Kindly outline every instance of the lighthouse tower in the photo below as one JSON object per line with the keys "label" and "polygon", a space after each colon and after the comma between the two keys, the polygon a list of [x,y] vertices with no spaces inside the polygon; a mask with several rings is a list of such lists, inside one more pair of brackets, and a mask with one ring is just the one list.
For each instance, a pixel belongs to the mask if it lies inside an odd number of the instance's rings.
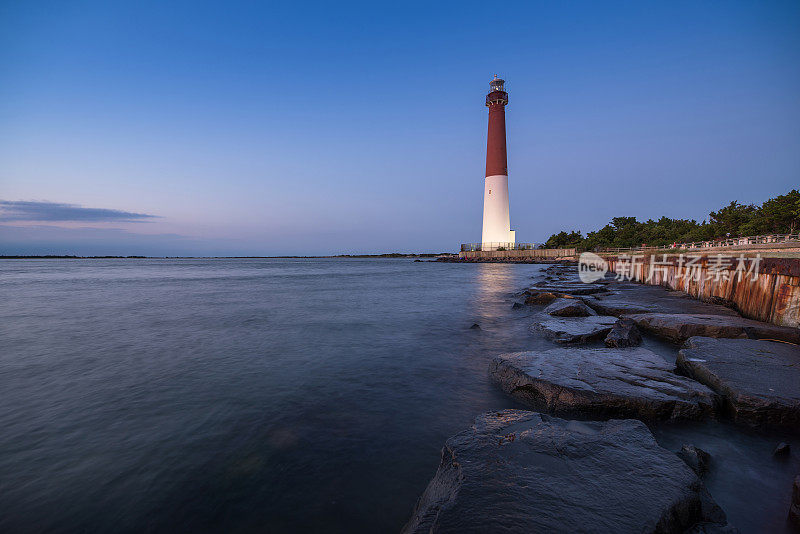
{"label": "lighthouse tower", "polygon": [[495,76],[490,83],[490,90],[486,97],[486,105],[489,109],[487,146],[482,235],[482,250],[495,250],[500,247],[507,249],[513,248],[515,243],[515,232],[510,229],[508,180],[505,123],[505,107],[508,103],[508,95],[504,88],[505,81]]}

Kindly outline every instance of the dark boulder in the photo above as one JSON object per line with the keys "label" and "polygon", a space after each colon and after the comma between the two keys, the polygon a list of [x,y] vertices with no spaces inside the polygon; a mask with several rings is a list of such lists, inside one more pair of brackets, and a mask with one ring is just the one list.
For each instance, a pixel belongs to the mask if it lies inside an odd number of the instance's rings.
{"label": "dark boulder", "polygon": [[789,512],[789,523],[795,528],[797,532],[800,532],[800,475],[795,477],[793,487],[792,499]]}
{"label": "dark boulder", "polygon": [[641,345],[642,341],[641,334],[633,321],[623,317],[616,322],[606,337],[604,342],[607,347],[616,347],[621,348]]}
{"label": "dark boulder", "polygon": [[616,420],[605,422],[569,421],[537,413],[517,410],[506,410],[478,416],[472,427],[448,439],[443,447],[439,468],[418,502],[410,520],[403,529],[403,533],[567,532],[660,533],[684,532],[696,525],[726,525],[725,514],[713,500],[695,473],[673,454],[659,446],[646,426],[636,420]]}
{"label": "dark boulder", "polygon": [[525,304],[530,305],[544,305],[549,304],[553,301],[560,297],[554,293],[546,291],[529,290],[525,292],[527,296],[525,300]]}
{"label": "dark boulder", "polygon": [[735,302],[729,299],[726,299],[722,297],[712,296],[708,299],[710,303],[727,307],[735,310],[737,306]]}
{"label": "dark boulder", "polygon": [[735,421],[760,426],[780,427],[795,431],[800,430],[800,347],[784,343],[746,339],[719,339],[703,337],[694,337],[689,339],[679,353],[676,363],[680,371],[706,385],[721,396],[726,413]]}
{"label": "dark boulder", "polygon": [[648,420],[703,420],[713,415],[715,396],[708,388],[690,379],[675,374],[671,366],[660,356],[644,348],[612,349],[582,349],[558,348],[547,350],[502,354],[493,359],[489,367],[490,376],[505,392],[536,409],[557,415],[596,419],[623,418],[636,418]]}
{"label": "dark boulder", "polygon": [[473,323],[470,327],[470,329],[475,330],[481,330],[481,328],[479,324],[477,323]]}
{"label": "dark boulder", "polygon": [[544,312],[552,316],[565,317],[581,317],[598,315],[583,302],[577,299],[568,299],[562,298],[554,301],[544,309]]}
{"label": "dark boulder", "polygon": [[512,305],[512,309],[519,309],[524,308],[524,304],[518,302],[514,302]]}
{"label": "dark boulder", "polygon": [[617,320],[614,316],[596,316],[565,318],[556,318],[552,317],[540,320],[532,324],[531,329],[547,338],[559,343],[583,343],[604,338],[610,331]]}
{"label": "dark boulder", "polygon": [[711,458],[710,454],[703,450],[692,445],[683,445],[680,451],[676,453],[691,469],[700,476],[704,475],[708,470],[708,468]]}
{"label": "dark boulder", "polygon": [[773,452],[773,456],[777,458],[784,459],[790,457],[790,445],[784,442],[780,442],[777,446]]}

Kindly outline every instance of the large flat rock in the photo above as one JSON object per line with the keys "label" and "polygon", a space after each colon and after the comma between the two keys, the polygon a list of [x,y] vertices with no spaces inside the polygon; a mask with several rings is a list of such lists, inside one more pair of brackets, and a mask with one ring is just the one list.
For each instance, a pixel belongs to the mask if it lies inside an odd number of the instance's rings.
{"label": "large flat rock", "polygon": [[660,356],[647,349],[638,347],[634,348],[569,349],[565,348],[504,354],[493,359],[489,368],[490,376],[506,392],[538,410],[560,415],[596,419],[623,418],[629,417],[650,420],[699,420],[711,417],[714,411],[715,395],[709,388],[695,381],[675,374],[671,366]]}
{"label": "large flat rock", "polygon": [[783,343],[746,339],[721,339],[694,337],[689,339],[679,352],[677,363],[679,369],[700,382],[708,386],[721,396],[730,415],[734,420],[758,426],[762,425],[787,428],[800,432],[800,347]]}
{"label": "large flat rock", "polygon": [[638,327],[653,334],[677,343],[681,343],[693,336],[699,336],[719,338],[735,338],[776,339],[800,344],[800,330],[795,328],[780,326],[735,316],[725,316],[713,314],[685,314],[646,313],[625,316],[637,323]]}
{"label": "large flat rock", "polygon": [[722,525],[725,517],[694,472],[673,453],[660,447],[644,424],[634,420],[617,420],[605,422],[586,422],[568,421],[533,412],[505,410],[478,416],[472,428],[455,435],[446,441],[438,470],[418,502],[412,517],[403,529],[403,533],[570,532],[656,533],[685,532],[698,523]]}
{"label": "large flat rock", "polygon": [[646,313],[663,313],[710,314],[728,316],[740,316],[735,311],[724,306],[699,301],[682,292],[669,290],[659,286],[651,286],[629,282],[619,282],[609,286],[613,291],[607,294],[588,297],[584,298],[585,302],[600,314],[617,316]]}
{"label": "large flat rock", "polygon": [[569,295],[590,295],[608,292],[606,285],[594,283],[588,284],[580,282],[560,281],[544,281],[533,285],[531,289]]}
{"label": "large flat rock", "polygon": [[604,338],[611,330],[617,321],[616,317],[595,315],[584,317],[572,317],[564,318],[544,316],[532,324],[531,329],[558,343],[581,343]]}
{"label": "large flat rock", "polygon": [[578,299],[573,299],[561,298],[554,301],[544,309],[544,313],[552,316],[563,317],[579,317],[594,316],[598,314],[590,308],[582,301]]}

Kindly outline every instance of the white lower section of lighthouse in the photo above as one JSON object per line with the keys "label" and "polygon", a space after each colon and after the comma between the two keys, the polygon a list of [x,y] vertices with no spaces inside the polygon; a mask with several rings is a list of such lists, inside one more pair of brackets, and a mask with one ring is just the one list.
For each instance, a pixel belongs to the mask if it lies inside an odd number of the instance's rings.
{"label": "white lower section of lighthouse", "polygon": [[482,250],[495,250],[501,247],[508,249],[513,247],[515,243],[515,232],[510,229],[508,175],[494,175],[485,178],[482,238]]}

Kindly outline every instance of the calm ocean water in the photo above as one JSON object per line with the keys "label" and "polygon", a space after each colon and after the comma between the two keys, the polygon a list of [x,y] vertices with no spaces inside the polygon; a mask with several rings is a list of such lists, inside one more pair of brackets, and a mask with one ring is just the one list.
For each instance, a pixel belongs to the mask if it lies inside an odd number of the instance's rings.
{"label": "calm ocean water", "polygon": [[[512,293],[522,288],[539,266],[437,264],[388,259],[250,260],[9,260],[0,263],[0,391],[0,530],[137,531],[145,530],[375,532],[397,531],[411,514],[412,507],[436,469],[443,440],[466,427],[482,411],[517,406],[489,384],[487,362],[496,352],[546,343],[527,334],[526,323],[510,307]],[[469,330],[476,321],[483,330]]]}
{"label": "calm ocean water", "polygon": [[[397,532],[409,517],[415,502],[435,472],[445,438],[469,426],[477,413],[519,405],[492,386],[487,377],[488,360],[498,352],[553,347],[528,331],[531,311],[511,310],[512,298],[542,267],[533,265],[415,263],[406,259],[136,260],[5,260],[0,263],[0,531],[5,532],[168,532]],[[713,452],[714,468],[706,480],[713,495],[743,532],[783,532],[796,455],[790,463],[774,462],[770,453],[778,440],[795,438],[755,435],[722,424],[654,428],[658,440],[672,451],[689,442]],[[647,345],[672,359],[677,348],[646,339]]]}

